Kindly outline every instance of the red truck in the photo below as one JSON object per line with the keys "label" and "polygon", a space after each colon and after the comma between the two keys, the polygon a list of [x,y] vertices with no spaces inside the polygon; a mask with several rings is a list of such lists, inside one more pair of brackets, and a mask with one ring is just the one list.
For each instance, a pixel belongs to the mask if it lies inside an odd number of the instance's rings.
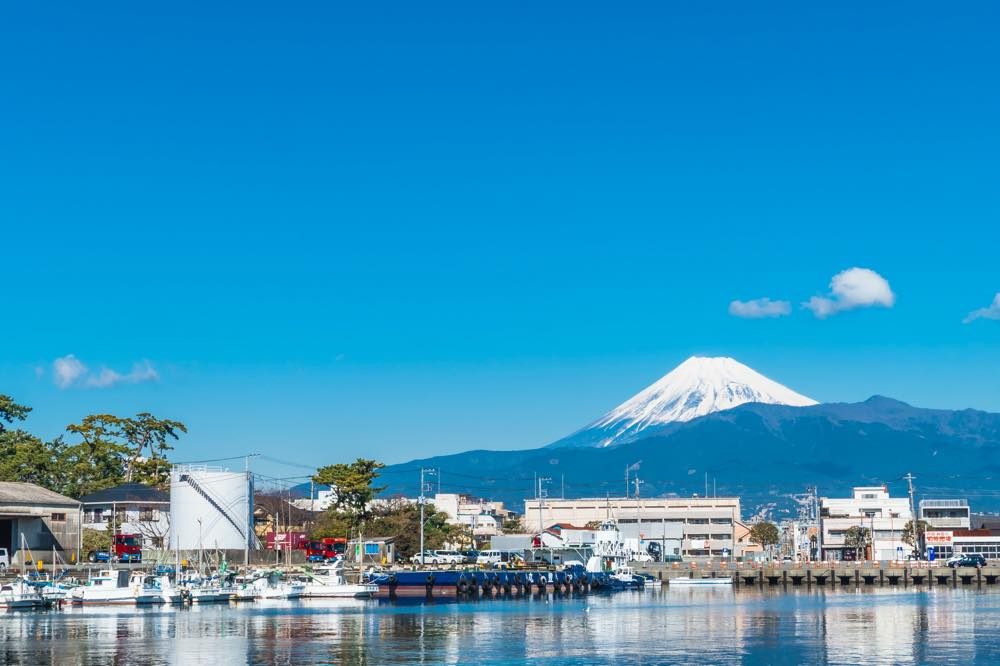
{"label": "red truck", "polygon": [[346,549],[346,539],[337,537],[328,537],[321,540],[312,540],[307,542],[306,549],[306,556],[309,561],[327,561],[339,556],[343,555]]}
{"label": "red truck", "polygon": [[142,537],[138,534],[127,534],[117,533],[112,536],[111,551],[98,550],[89,552],[87,557],[90,562],[107,562],[112,561],[128,563],[138,563],[142,561],[142,555],[141,551]]}

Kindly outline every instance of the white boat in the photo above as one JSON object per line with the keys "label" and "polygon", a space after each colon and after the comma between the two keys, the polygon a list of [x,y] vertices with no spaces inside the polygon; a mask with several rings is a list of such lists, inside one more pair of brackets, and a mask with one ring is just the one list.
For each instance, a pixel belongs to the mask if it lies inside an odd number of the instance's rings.
{"label": "white boat", "polygon": [[168,577],[162,576],[157,579],[148,577],[142,572],[130,572],[126,570],[102,570],[85,585],[70,589],[69,599],[76,604],[148,605],[170,603],[179,603],[182,597],[181,591],[171,588]]}
{"label": "white boat", "polygon": [[182,585],[191,603],[218,603],[227,602],[235,595],[236,590],[213,578],[205,578],[195,575],[183,580]]}
{"label": "white boat", "polygon": [[379,592],[379,585],[371,583],[351,584],[346,581],[342,562],[330,565],[318,567],[309,575],[305,583],[303,596],[307,598],[372,598]]}
{"label": "white boat", "polygon": [[280,572],[271,572],[252,581],[247,585],[253,588],[256,600],[273,600],[300,599],[305,593],[306,584],[299,582],[288,582],[283,580]]}
{"label": "white boat", "polygon": [[669,587],[680,586],[713,586],[732,585],[732,579],[728,577],[708,578],[694,578],[682,577],[680,578],[674,578],[669,580]]}
{"label": "white boat", "polygon": [[46,601],[36,588],[19,579],[0,586],[0,609],[32,609],[43,608],[51,603]]}

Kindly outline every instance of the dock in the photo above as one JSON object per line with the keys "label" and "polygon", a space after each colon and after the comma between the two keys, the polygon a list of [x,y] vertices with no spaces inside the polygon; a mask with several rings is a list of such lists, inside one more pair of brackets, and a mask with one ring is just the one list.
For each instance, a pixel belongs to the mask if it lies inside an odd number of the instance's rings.
{"label": "dock", "polygon": [[651,575],[668,585],[672,578],[731,578],[734,587],[759,587],[816,586],[825,587],[902,586],[989,586],[1000,585],[1000,565],[992,564],[982,568],[964,567],[929,566],[925,563],[857,562],[814,562],[780,565],[719,564],[703,565],[687,563],[634,563],[636,573]]}

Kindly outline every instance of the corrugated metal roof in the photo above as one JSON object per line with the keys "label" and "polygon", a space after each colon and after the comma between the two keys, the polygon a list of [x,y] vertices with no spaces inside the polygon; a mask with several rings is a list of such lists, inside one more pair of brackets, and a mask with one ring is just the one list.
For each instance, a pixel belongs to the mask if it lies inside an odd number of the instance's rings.
{"label": "corrugated metal roof", "polygon": [[32,483],[18,482],[0,482],[0,503],[37,504],[49,505],[53,504],[60,505],[79,505],[78,501]]}
{"label": "corrugated metal roof", "polygon": [[85,504],[104,504],[134,502],[169,503],[169,494],[141,483],[126,483],[118,486],[101,490],[81,498],[81,502]]}

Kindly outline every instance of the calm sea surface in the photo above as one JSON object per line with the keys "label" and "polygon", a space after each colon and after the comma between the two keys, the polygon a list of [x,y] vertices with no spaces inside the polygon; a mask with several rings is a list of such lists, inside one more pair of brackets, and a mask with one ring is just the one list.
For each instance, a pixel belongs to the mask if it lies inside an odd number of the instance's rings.
{"label": "calm sea surface", "polygon": [[1000,592],[941,589],[919,591],[883,588],[858,593],[835,591],[662,590],[576,598],[558,597],[434,604],[337,601],[272,602],[155,610],[70,608],[43,613],[11,613],[0,615],[0,662],[35,664],[312,664],[522,664],[658,664],[662,663],[763,664],[1000,663]]}

